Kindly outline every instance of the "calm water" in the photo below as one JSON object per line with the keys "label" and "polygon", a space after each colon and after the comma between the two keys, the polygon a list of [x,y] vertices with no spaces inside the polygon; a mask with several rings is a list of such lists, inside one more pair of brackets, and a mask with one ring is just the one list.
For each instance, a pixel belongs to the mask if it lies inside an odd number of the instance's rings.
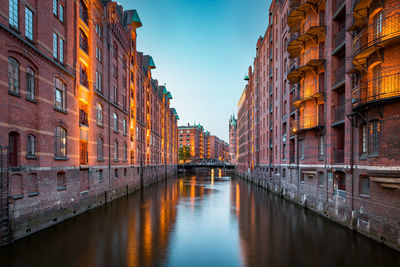
{"label": "calm water", "polygon": [[66,266],[70,267],[81,266],[202,266],[339,266],[400,266],[400,253],[390,249],[342,227],[246,182],[227,177],[217,178],[192,176],[168,180],[89,212],[49,229],[17,242],[10,246],[0,249],[0,266]]}

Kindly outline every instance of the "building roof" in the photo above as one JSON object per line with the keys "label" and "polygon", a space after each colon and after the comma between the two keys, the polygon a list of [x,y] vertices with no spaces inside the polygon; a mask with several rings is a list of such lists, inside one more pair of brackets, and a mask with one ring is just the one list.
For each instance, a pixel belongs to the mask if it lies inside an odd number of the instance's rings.
{"label": "building roof", "polygon": [[124,25],[128,25],[132,24],[135,28],[138,28],[142,26],[142,23],[138,14],[136,10],[128,10],[124,11],[123,23]]}

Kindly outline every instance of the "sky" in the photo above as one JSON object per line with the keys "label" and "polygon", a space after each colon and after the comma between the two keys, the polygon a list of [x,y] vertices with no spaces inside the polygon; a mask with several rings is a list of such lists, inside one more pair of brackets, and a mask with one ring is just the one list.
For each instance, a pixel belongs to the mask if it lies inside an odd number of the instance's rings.
{"label": "sky", "polygon": [[230,115],[237,112],[237,104],[246,83],[243,79],[253,61],[256,51],[256,43],[259,37],[264,35],[268,21],[268,11],[271,0],[117,0],[126,9],[136,9],[142,22],[143,26],[137,30],[137,49],[145,54],[151,55],[157,67],[152,73],[153,78],[158,80],[160,84],[166,84],[167,88],[172,94],[171,106],[176,108],[180,119],[177,125],[184,125],[196,123],[203,125],[204,129],[224,140],[229,142],[229,131],[228,124]]}

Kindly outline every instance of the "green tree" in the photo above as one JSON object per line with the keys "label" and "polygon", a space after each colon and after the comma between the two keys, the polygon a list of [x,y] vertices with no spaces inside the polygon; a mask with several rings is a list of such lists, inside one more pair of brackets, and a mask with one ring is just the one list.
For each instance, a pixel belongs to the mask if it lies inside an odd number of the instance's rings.
{"label": "green tree", "polygon": [[178,153],[179,161],[183,161],[184,163],[190,159],[190,148],[187,146],[183,146],[179,148]]}

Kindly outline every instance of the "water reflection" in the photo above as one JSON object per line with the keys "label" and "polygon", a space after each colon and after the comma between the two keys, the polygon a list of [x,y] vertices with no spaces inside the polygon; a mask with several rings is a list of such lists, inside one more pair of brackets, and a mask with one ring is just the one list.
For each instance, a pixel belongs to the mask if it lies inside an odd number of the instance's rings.
{"label": "water reflection", "polygon": [[264,190],[239,180],[230,180],[218,171],[218,176],[191,176],[165,181],[77,217],[54,227],[17,242],[10,246],[0,249],[0,266],[97,266],[200,266],[348,266],[352,265],[377,266],[400,266],[399,253],[341,227],[264,191]]}
{"label": "water reflection", "polygon": [[236,206],[236,211],[238,215],[238,219],[241,247],[245,266],[400,266],[400,253],[358,234],[354,233],[347,229],[323,218],[288,201],[269,193],[265,193],[264,189],[249,184],[240,180],[233,180],[231,198],[232,206]]}

